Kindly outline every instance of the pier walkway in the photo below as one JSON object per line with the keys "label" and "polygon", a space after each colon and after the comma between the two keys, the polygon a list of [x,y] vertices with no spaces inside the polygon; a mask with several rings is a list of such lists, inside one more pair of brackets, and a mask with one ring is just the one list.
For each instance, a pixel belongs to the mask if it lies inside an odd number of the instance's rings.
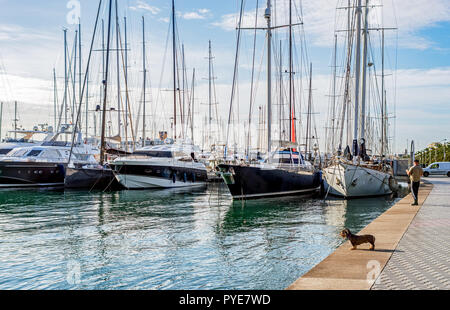
{"label": "pier walkway", "polygon": [[431,289],[450,289],[450,178],[436,178],[428,179],[434,186],[430,194],[407,230],[389,261],[372,287],[373,290],[418,289],[422,290]]}
{"label": "pier walkway", "polygon": [[450,178],[445,177],[425,178],[426,184],[421,185],[419,195],[419,206],[410,206],[413,200],[411,194],[405,197],[363,229],[359,234],[373,234],[376,238],[376,244],[375,251],[369,251],[367,244],[359,246],[357,250],[350,251],[350,245],[347,241],[321,262],[287,288],[303,290],[314,289],[324,290],[329,289],[334,290],[351,289],[356,290],[381,289],[450,289]]}

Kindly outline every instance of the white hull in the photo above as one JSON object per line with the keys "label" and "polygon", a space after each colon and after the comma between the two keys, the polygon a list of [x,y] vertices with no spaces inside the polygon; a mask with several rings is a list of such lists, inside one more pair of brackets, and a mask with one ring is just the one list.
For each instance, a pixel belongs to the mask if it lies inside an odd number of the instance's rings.
{"label": "white hull", "polygon": [[333,195],[340,196],[347,198],[356,197],[377,196],[388,195],[392,193],[392,190],[390,186],[391,175],[387,173],[365,167],[343,163],[339,163],[331,166],[324,169],[324,177],[329,187],[329,193]]}
{"label": "white hull", "polygon": [[168,179],[147,176],[127,174],[116,174],[116,178],[119,182],[122,185],[128,189],[151,189],[172,188],[195,187],[203,186],[207,183],[203,182],[185,182],[179,181],[173,182],[172,180]]}

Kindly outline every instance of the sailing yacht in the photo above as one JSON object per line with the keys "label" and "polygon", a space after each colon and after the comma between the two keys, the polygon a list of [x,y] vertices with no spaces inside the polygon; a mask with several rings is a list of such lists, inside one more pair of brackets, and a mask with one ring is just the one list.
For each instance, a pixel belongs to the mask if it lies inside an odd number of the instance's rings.
{"label": "sailing yacht", "polygon": [[[109,66],[110,58],[110,46],[112,7],[113,7],[112,0],[110,0],[108,7],[108,23],[107,36],[106,59],[106,63],[104,73],[104,79],[102,83],[103,89],[102,126],[100,146],[100,157],[99,162],[89,163],[73,163],[68,167],[65,180],[64,179],[65,188],[72,189],[83,189],[116,190],[124,188],[117,182],[114,172],[109,165],[105,163],[106,141],[105,133],[106,119],[106,110],[108,83]],[[100,0],[94,30],[94,35],[91,44],[91,49],[87,64],[87,69],[89,69],[93,44],[95,37],[95,30],[97,26],[99,14],[101,7],[101,2]],[[112,150],[113,152],[122,153],[127,153],[120,150]],[[82,99],[80,101],[79,106],[79,110],[81,110]],[[117,0],[116,2],[116,15],[117,13]],[[77,117],[76,123],[78,126],[78,115]],[[119,138],[120,141],[120,136],[113,138]],[[82,93],[84,93],[84,85],[83,89]],[[100,110],[99,106],[96,110]],[[85,77],[85,84],[86,82],[86,75]]]}
{"label": "sailing yacht", "polygon": [[264,162],[250,165],[240,165],[220,164],[219,167],[222,172],[222,176],[231,194],[234,199],[249,199],[267,197],[311,194],[320,190],[321,186],[321,180],[320,173],[308,162],[304,160],[303,155],[292,147],[280,147],[267,158]]}
{"label": "sailing yacht", "polygon": [[[378,159],[374,156],[370,157],[367,153],[365,139],[368,135],[365,125],[366,119],[365,111],[366,101],[366,71],[369,66],[367,49],[368,39],[368,15],[369,9],[368,0],[362,7],[361,0],[357,0],[355,8],[356,27],[355,60],[354,119],[354,129],[352,151],[348,145],[342,154],[340,145],[338,151],[324,170],[324,177],[326,181],[327,191],[331,194],[348,198],[389,195],[397,189],[397,184],[393,176],[392,169],[383,158],[385,150],[386,132],[386,122],[382,124],[382,139],[381,155]],[[347,69],[345,99],[343,104],[342,120],[345,118],[345,108],[350,106],[349,90],[350,69]],[[351,66],[352,38],[349,31],[347,53],[347,68]],[[384,61],[382,61],[382,97],[384,97]],[[363,54],[361,57],[361,36],[364,32]],[[364,31],[362,27],[362,13],[365,8]],[[382,111],[385,111],[385,100],[382,98]],[[344,125],[341,121],[341,140]],[[349,20],[352,7],[348,7]],[[386,117],[382,115],[383,122]],[[362,68],[362,79],[360,78]]]}
{"label": "sailing yacht", "polygon": [[[304,160],[303,156],[299,150],[299,146],[295,138],[295,120],[293,106],[293,92],[292,83],[293,79],[292,50],[292,1],[289,2],[289,25],[272,27],[271,22],[272,17],[271,6],[271,1],[268,0],[264,16],[267,23],[266,31],[267,31],[267,137],[267,157],[262,163],[242,164],[220,164],[218,168],[222,171],[222,176],[234,200],[235,199],[249,199],[265,197],[282,196],[290,195],[309,194],[319,191],[321,187],[321,175],[319,171],[309,163]],[[289,27],[290,64],[289,65],[290,85],[289,89],[290,117],[290,140],[286,142],[280,141],[279,146],[274,153],[272,152],[271,125],[272,103],[271,92],[272,46],[271,48],[272,34],[272,30],[282,27]]]}

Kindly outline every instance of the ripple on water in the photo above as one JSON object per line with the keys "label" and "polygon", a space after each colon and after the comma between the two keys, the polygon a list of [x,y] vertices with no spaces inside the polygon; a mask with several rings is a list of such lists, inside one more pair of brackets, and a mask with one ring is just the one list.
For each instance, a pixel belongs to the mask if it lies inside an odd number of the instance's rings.
{"label": "ripple on water", "polygon": [[325,201],[297,197],[257,200],[245,203],[233,202],[224,185],[213,185],[201,190],[123,191],[113,193],[27,190],[23,191],[0,191],[0,289],[283,289],[329,254],[344,241],[337,234],[344,227],[359,231],[393,204],[394,200],[381,198],[377,199],[344,200],[332,199]]}

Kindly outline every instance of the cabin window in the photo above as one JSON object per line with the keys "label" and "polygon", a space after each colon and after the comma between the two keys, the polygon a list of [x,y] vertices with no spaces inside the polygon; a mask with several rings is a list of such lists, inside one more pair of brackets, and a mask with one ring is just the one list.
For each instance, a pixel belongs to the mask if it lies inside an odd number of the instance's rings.
{"label": "cabin window", "polygon": [[5,155],[11,151],[13,149],[0,149],[0,155]]}
{"label": "cabin window", "polygon": [[438,169],[439,168],[439,164],[434,164],[429,168],[434,169]]}
{"label": "cabin window", "polygon": [[167,158],[172,158],[172,152],[168,151],[137,151],[132,154],[137,155],[145,155],[150,157]]}
{"label": "cabin window", "polygon": [[45,150],[41,156],[41,157],[50,158],[59,158],[61,157],[60,153],[56,150],[55,150],[47,149],[49,150]]}
{"label": "cabin window", "polygon": [[25,155],[28,151],[28,149],[22,149],[20,150],[12,150],[9,154],[8,152],[8,156],[21,157]]}
{"label": "cabin window", "polygon": [[76,157],[75,158],[81,161],[88,161],[89,159],[89,154],[74,154],[76,153],[72,154]]}
{"label": "cabin window", "polygon": [[27,157],[35,157],[39,156],[40,153],[41,155],[42,150],[31,150],[27,155]]}

